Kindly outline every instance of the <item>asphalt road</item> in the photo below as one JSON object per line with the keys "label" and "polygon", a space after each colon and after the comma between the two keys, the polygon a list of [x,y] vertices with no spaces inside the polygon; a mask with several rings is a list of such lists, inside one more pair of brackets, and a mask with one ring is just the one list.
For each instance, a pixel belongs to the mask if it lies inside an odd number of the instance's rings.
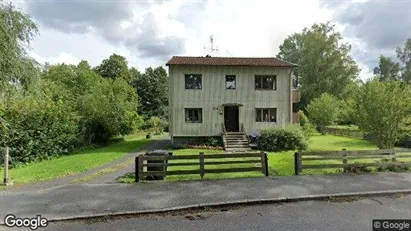
{"label": "asphalt road", "polygon": [[[411,219],[411,195],[398,195],[394,196],[370,198],[348,198],[335,200],[321,201],[311,201],[281,204],[275,204],[259,205],[243,207],[231,207],[215,210],[183,212],[176,214],[142,216],[138,217],[127,217],[107,219],[50,223],[48,227],[37,230],[57,230],[61,231],[76,230],[90,230],[107,231],[116,230],[120,231],[125,230],[145,230],[149,231],[174,230],[220,230],[224,231],[233,230],[237,231],[242,230],[265,230],[269,231],[278,230],[334,230],[339,231],[368,230],[372,230],[372,219]],[[3,226],[0,230],[23,230],[7,228]]]}

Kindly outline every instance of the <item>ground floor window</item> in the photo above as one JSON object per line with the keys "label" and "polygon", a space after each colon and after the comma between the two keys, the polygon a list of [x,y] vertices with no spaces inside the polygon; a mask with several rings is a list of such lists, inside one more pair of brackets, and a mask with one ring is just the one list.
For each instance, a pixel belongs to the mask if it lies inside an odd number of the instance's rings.
{"label": "ground floor window", "polygon": [[257,108],[256,111],[256,122],[276,122],[276,117],[277,119],[276,113],[277,115],[277,109],[275,108]]}
{"label": "ground floor window", "polygon": [[200,108],[186,108],[185,111],[185,122],[188,123],[202,123],[202,109]]}

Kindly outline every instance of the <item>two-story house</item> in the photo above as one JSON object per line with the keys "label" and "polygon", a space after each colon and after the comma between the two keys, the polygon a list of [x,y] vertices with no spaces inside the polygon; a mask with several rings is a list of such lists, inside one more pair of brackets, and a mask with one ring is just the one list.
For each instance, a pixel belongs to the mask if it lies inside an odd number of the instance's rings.
{"label": "two-story house", "polygon": [[253,133],[258,133],[263,129],[275,126],[280,126],[293,122],[293,106],[292,68],[296,66],[295,64],[274,58],[247,58],[225,57],[188,57],[174,56],[167,63],[169,70],[169,130],[171,138],[173,144],[184,143],[192,137],[214,137],[223,138],[225,148],[234,150],[248,148],[247,135]]}

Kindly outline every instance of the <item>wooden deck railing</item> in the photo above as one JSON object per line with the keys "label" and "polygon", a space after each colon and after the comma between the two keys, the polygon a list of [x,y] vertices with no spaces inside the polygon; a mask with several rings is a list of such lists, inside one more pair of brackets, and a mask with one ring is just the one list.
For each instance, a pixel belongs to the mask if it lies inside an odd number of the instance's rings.
{"label": "wooden deck railing", "polygon": [[[294,155],[295,175],[299,175],[304,169],[312,169],[335,168],[342,168],[344,172],[353,167],[355,168],[364,167],[389,167],[393,166],[402,167],[411,167],[411,149],[387,149],[383,150],[371,150],[349,151],[344,150],[340,151],[330,151],[308,152],[296,152]],[[374,160],[374,162],[355,163],[350,161],[367,160]],[[322,161],[340,161],[340,163],[325,163]],[[400,161],[399,158],[407,158],[407,161]],[[315,163],[311,164],[305,161],[316,161]]]}
{"label": "wooden deck railing", "polygon": [[[205,174],[218,173],[245,172],[260,172],[266,176],[268,176],[268,163],[267,154],[263,152],[259,153],[249,153],[227,154],[205,154],[200,151],[199,155],[169,156],[148,156],[140,155],[135,158],[135,181],[138,182],[144,179],[148,176],[193,175],[191,174],[196,174],[203,178]],[[198,169],[192,170],[170,170],[166,168],[172,166],[177,166],[181,167],[188,166],[198,166]],[[249,167],[236,167],[215,168],[221,165],[228,165],[231,164],[250,164]],[[164,171],[150,171],[146,168],[152,166],[160,167]],[[213,166],[213,169],[208,167]],[[234,159],[232,160],[225,160],[227,159]],[[175,160],[179,160],[176,163]],[[153,163],[154,160],[157,163]]]}

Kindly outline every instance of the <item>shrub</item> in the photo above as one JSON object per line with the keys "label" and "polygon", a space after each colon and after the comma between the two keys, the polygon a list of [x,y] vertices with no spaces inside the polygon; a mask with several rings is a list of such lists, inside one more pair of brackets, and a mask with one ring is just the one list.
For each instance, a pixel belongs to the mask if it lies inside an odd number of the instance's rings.
{"label": "shrub", "polygon": [[0,118],[3,118],[0,125],[1,133],[0,146],[9,146],[13,160],[13,164],[49,159],[55,156],[68,153],[76,148],[76,146],[79,142],[78,136],[79,132],[77,124],[79,118],[70,108],[60,102],[55,103],[47,99],[39,99],[32,97],[25,97],[25,98],[14,100],[7,103],[7,108],[5,111],[5,104],[0,104]]}
{"label": "shrub", "polygon": [[290,125],[283,128],[282,127],[266,129],[262,130],[260,139],[259,144],[261,149],[268,151],[277,151],[298,150],[305,150],[308,146],[307,138],[305,137],[303,132],[301,128],[294,125]]}
{"label": "shrub", "polygon": [[337,120],[339,113],[339,101],[333,96],[329,94],[325,93],[318,98],[317,98],[310,102],[306,109],[307,109],[308,115],[310,119],[315,125],[320,127],[321,128],[326,126],[331,125]]}
{"label": "shrub", "polygon": [[410,114],[411,108],[411,87],[400,82],[394,81],[378,82],[380,81],[373,80],[361,86],[361,90],[356,92],[354,96],[355,102],[355,121],[361,130],[370,135],[370,137],[379,149],[385,149],[392,148],[399,139],[400,136]]}
{"label": "shrub", "polygon": [[307,138],[311,137],[314,134],[315,130],[314,126],[312,124],[309,120],[308,118],[303,111],[299,111],[298,113],[300,120],[300,122],[299,123],[306,137]]}
{"label": "shrub", "polygon": [[151,132],[153,132],[158,135],[158,134],[162,134],[167,126],[167,122],[166,121],[161,119],[158,117],[149,117],[151,118],[147,120],[145,124],[145,128],[149,130]]}

